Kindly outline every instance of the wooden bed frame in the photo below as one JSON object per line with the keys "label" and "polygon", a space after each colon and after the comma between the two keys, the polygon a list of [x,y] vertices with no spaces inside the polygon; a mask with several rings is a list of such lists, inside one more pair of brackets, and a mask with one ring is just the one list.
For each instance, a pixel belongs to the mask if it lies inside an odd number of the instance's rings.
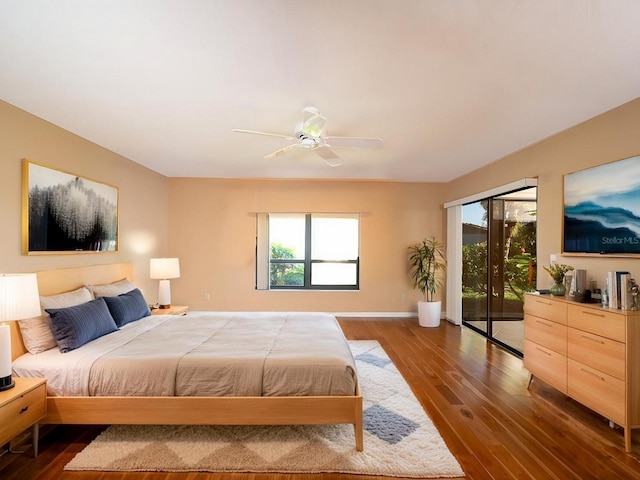
{"label": "wooden bed frame", "polygon": [[[339,424],[352,424],[354,428],[356,450],[363,451],[362,397],[359,387],[354,396],[239,397],[67,397],[47,396],[47,413],[40,424],[110,424],[247,425]],[[37,272],[40,295],[46,296],[73,290],[85,285],[110,283],[126,277],[133,281],[133,268],[131,263],[117,263]],[[16,322],[11,322],[12,336],[12,355],[14,359],[27,352]]]}

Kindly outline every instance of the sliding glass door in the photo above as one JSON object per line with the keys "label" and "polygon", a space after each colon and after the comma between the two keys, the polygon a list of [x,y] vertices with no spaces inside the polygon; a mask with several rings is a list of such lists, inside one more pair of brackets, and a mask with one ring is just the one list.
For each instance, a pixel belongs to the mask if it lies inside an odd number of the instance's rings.
{"label": "sliding glass door", "polygon": [[534,187],[482,200],[462,206],[462,285],[463,289],[462,316],[463,324],[519,355],[523,354],[523,308],[524,292],[535,290],[536,234],[536,200],[537,188]]}

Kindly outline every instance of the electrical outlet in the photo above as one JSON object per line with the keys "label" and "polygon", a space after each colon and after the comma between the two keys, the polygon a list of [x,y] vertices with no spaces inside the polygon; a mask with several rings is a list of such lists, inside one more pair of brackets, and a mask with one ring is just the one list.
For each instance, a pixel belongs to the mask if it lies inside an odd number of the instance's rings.
{"label": "electrical outlet", "polygon": [[210,293],[204,293],[204,300],[206,301],[210,301]]}
{"label": "electrical outlet", "polygon": [[402,293],[404,294],[401,294],[401,300],[402,302],[406,301],[406,294]]}
{"label": "electrical outlet", "polygon": [[556,254],[551,254],[550,257],[550,263],[553,264],[556,262],[557,258]]}

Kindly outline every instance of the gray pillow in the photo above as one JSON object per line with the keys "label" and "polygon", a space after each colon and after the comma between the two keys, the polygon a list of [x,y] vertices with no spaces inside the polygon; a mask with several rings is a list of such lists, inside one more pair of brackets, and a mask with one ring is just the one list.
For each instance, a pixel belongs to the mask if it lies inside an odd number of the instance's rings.
{"label": "gray pillow", "polygon": [[119,327],[131,322],[138,320],[151,314],[150,310],[140,290],[136,288],[134,290],[117,296],[108,296],[102,297],[106,303],[109,310],[117,326]]}
{"label": "gray pillow", "polygon": [[[57,345],[50,328],[50,316],[43,311],[41,316],[18,321],[24,344],[28,351],[32,354],[40,353],[49,349],[53,348]],[[88,302],[94,299],[92,294],[86,287],[82,287],[73,291],[49,296],[40,296],[41,309],[44,310],[48,308],[66,308]]]}
{"label": "gray pillow", "polygon": [[75,349],[95,339],[112,332],[118,329],[103,298],[98,299],[76,306],[59,309],[45,309],[51,318],[51,330],[61,352],[65,353]]}
{"label": "gray pillow", "polygon": [[97,285],[88,285],[87,287],[92,293],[94,298],[110,296],[116,296],[121,294],[126,293],[136,288],[136,285],[132,283],[129,279],[125,278],[118,281],[109,284]]}

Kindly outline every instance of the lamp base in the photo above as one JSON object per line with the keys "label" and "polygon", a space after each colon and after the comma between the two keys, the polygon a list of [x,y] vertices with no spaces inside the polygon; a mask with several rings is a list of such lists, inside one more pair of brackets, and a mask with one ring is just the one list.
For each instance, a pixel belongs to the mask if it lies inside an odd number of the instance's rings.
{"label": "lamp base", "polygon": [[170,308],[171,301],[170,284],[170,280],[164,279],[159,282],[158,300],[159,308],[162,309],[166,309]]}
{"label": "lamp base", "polygon": [[0,391],[3,391],[8,390],[15,387],[15,382],[12,381],[12,377],[10,374],[9,376],[0,378]]}

